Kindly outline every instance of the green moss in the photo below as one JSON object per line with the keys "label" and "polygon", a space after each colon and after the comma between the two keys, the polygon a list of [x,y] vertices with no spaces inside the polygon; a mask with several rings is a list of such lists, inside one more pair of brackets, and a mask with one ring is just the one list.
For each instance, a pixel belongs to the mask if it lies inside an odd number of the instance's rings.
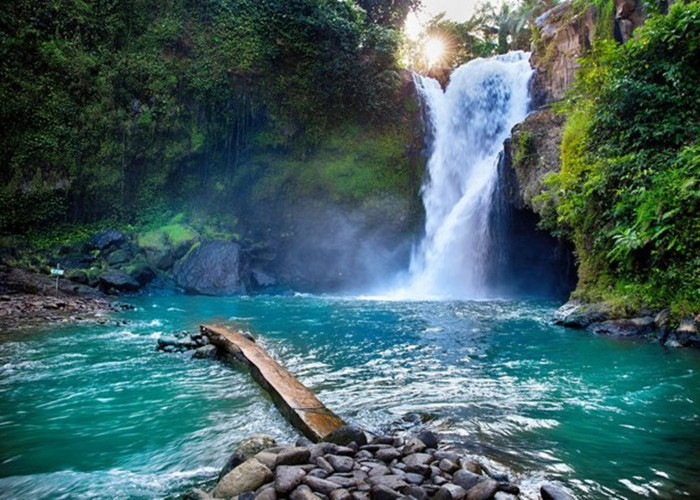
{"label": "green moss", "polygon": [[188,225],[179,223],[170,224],[138,234],[137,239],[138,245],[143,248],[158,249],[164,249],[171,246],[177,246],[186,242],[193,241],[199,237],[199,233],[194,229]]}

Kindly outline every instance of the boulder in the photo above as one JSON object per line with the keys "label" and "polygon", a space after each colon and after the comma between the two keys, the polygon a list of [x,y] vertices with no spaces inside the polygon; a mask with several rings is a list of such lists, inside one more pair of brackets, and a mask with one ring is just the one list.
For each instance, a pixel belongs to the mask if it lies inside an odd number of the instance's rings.
{"label": "boulder", "polygon": [[428,430],[420,431],[416,437],[421,441],[429,448],[433,448],[437,449],[440,439],[439,435],[436,433]]}
{"label": "boulder", "polygon": [[121,271],[112,270],[100,276],[100,286],[104,291],[108,292],[115,289],[118,292],[131,292],[138,291],[140,287],[140,283],[129,275]]}
{"label": "boulder", "polygon": [[127,262],[131,260],[134,256],[128,251],[123,249],[119,249],[109,254],[106,258],[107,263],[112,266],[116,266]]}
{"label": "boulder", "polygon": [[239,244],[226,241],[206,241],[194,248],[191,252],[175,265],[174,274],[176,284],[186,292],[205,295],[229,295],[246,293],[247,263]]}
{"label": "boulder", "polygon": [[285,465],[296,465],[308,463],[310,458],[310,450],[305,447],[291,447],[289,448],[285,448],[277,455],[276,462],[276,466]]}
{"label": "boulder", "polygon": [[[239,465],[263,451],[276,445],[276,441],[271,436],[260,434],[245,439],[240,442],[236,450],[229,458],[219,473],[219,481],[232,470]],[[165,337],[160,337],[159,343]]]}
{"label": "boulder", "polygon": [[582,329],[586,328],[593,323],[603,322],[607,320],[609,316],[607,308],[602,304],[589,304],[576,300],[571,300],[559,308],[554,315],[554,324],[572,328]]}
{"label": "boulder", "polygon": [[467,500],[489,500],[495,495],[499,488],[499,483],[494,479],[486,477],[477,483],[477,484],[467,491]]}
{"label": "boulder", "polygon": [[653,317],[648,316],[639,318],[610,320],[589,325],[588,329],[598,334],[614,337],[623,338],[628,338],[639,337],[647,335],[654,331],[655,323]]}
{"label": "boulder", "polygon": [[89,247],[96,248],[102,252],[110,247],[119,247],[127,242],[127,237],[122,233],[113,229],[111,229],[93,236],[88,242]]}
{"label": "boulder", "polygon": [[252,458],[239,465],[221,478],[212,492],[212,496],[216,498],[229,498],[238,495],[242,493],[256,490],[264,484],[273,480],[273,474],[269,469],[254,458]]}

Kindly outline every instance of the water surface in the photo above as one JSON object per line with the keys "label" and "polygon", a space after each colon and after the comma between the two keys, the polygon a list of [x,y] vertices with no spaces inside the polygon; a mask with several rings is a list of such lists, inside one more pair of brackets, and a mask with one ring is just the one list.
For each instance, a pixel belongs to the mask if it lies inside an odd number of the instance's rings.
{"label": "water surface", "polygon": [[289,442],[298,436],[246,372],[212,361],[192,360],[188,355],[157,353],[154,348],[157,336],[181,329],[194,329],[203,321],[220,321],[249,330],[330,407],[348,420],[375,432],[408,425],[420,418],[444,434],[449,443],[506,465],[532,496],[542,480],[560,481],[585,498],[698,497],[700,470],[700,356],[698,352],[666,349],[653,343],[621,342],[551,326],[549,320],[556,304],[536,302],[390,302],[310,297],[219,298],[175,296],[134,299],[137,310],[122,314],[130,323],[120,326],[82,325],[21,332],[4,332],[0,338],[0,498],[163,498],[210,481],[238,441],[260,431]]}

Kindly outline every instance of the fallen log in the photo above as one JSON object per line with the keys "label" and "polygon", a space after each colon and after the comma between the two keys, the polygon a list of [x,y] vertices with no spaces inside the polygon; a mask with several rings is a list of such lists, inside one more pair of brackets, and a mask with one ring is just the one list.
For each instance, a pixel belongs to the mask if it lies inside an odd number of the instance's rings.
{"label": "fallen log", "polygon": [[216,325],[200,325],[201,332],[220,350],[248,366],[254,379],[270,394],[277,407],[290,422],[308,438],[316,443],[332,432],[346,425],[344,421],[323,405],[313,392],[305,386],[276,361],[259,345],[242,334],[224,326]]}

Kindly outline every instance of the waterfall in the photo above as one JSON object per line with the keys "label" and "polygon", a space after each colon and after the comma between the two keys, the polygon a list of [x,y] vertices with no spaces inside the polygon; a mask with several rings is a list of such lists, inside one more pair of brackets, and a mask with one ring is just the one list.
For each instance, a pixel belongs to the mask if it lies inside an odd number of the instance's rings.
{"label": "waterfall", "polygon": [[428,177],[422,191],[426,217],[424,237],[413,253],[409,273],[409,285],[398,293],[410,298],[447,298],[476,299],[492,297],[497,293],[490,271],[504,251],[498,237],[500,222],[494,197],[497,190],[498,164],[504,141],[514,126],[526,117],[529,104],[528,84],[532,73],[527,52],[514,52],[488,59],[475,59],[452,72],[449,84],[444,92],[437,81],[430,78],[417,76],[416,85],[426,107],[426,113],[432,141],[428,166]]}

